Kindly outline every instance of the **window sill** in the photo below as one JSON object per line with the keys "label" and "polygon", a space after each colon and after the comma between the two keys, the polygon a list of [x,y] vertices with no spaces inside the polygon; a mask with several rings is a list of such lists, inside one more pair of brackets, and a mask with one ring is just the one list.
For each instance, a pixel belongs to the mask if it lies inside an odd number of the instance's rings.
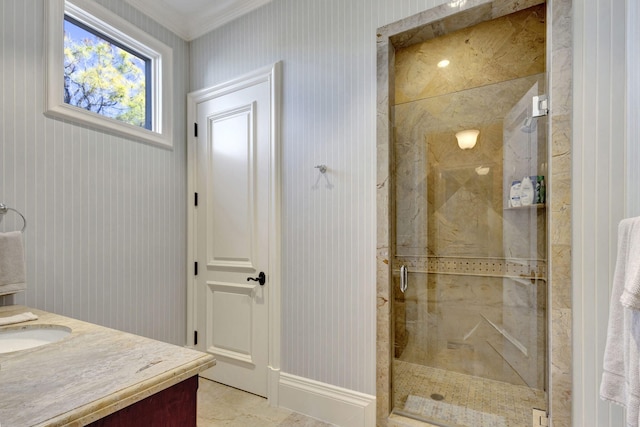
{"label": "window sill", "polygon": [[45,112],[45,116],[69,121],[95,129],[99,129],[108,133],[169,149],[173,149],[173,142],[171,136],[159,133],[112,119],[106,117],[98,116],[95,114],[67,104],[59,104],[48,107]]}

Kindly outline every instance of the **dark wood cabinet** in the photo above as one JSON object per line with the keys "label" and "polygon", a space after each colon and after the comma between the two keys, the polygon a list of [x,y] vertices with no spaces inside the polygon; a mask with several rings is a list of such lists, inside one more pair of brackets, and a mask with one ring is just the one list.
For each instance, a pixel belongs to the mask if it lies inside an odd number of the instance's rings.
{"label": "dark wood cabinet", "polygon": [[88,425],[93,427],[196,427],[197,412],[196,414],[197,402],[198,376],[196,375],[157,393]]}

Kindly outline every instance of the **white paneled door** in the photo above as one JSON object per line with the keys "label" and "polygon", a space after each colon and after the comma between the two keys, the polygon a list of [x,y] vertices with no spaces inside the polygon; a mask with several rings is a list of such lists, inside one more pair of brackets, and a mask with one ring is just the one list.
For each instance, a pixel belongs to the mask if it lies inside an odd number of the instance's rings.
{"label": "white paneled door", "polygon": [[220,91],[195,106],[197,132],[194,167],[194,185],[197,195],[197,204],[194,208],[192,239],[197,271],[194,271],[194,319],[198,338],[196,348],[214,354],[217,365],[200,375],[205,377],[262,396],[267,396],[268,388],[270,273],[269,264],[270,168],[272,84],[267,79],[237,84]]}

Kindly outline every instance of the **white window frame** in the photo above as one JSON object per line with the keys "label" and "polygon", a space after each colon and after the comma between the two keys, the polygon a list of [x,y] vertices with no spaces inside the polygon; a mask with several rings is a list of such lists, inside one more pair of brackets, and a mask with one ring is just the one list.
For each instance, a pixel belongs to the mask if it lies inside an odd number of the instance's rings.
{"label": "white window frame", "polygon": [[[47,62],[46,83],[46,96],[45,115],[67,120],[122,136],[167,148],[173,148],[172,122],[173,86],[172,59],[172,49],[150,36],[122,18],[92,1],[86,0],[46,0],[46,7]],[[88,26],[149,58],[151,63],[151,80],[152,130],[136,126],[64,103],[64,15],[70,16]]]}

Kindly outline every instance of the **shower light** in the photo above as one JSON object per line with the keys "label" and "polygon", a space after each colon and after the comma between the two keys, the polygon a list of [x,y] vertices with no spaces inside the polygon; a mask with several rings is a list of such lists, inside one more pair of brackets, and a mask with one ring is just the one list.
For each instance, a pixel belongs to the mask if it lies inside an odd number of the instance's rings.
{"label": "shower light", "polygon": [[478,175],[483,176],[488,174],[490,170],[490,167],[483,166],[479,166],[475,168],[475,171]]}
{"label": "shower light", "polygon": [[438,62],[437,66],[440,68],[444,68],[448,66],[450,63],[451,62],[447,59],[444,59],[439,62]]}
{"label": "shower light", "polygon": [[476,144],[478,135],[479,135],[480,130],[470,129],[471,130],[466,130],[458,132],[455,135],[457,139],[459,147],[464,150],[473,148]]}

